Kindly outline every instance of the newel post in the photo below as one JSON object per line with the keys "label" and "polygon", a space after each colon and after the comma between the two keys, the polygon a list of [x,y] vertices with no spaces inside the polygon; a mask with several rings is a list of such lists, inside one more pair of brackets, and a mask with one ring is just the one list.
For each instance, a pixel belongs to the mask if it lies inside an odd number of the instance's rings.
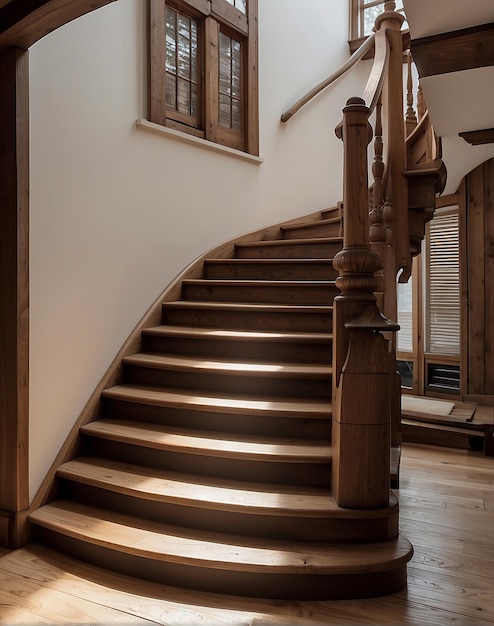
{"label": "newel post", "polygon": [[372,135],[369,123],[369,110],[362,98],[351,98],[343,111],[342,137],[344,142],[344,184],[343,199],[345,211],[344,230],[344,249],[336,255],[333,264],[340,273],[336,283],[342,294],[335,298],[333,316],[333,430],[332,435],[333,457],[332,484],[333,494],[339,506],[351,508],[380,508],[388,505],[390,484],[390,389],[394,358],[390,343],[380,331],[394,331],[399,328],[380,314],[374,293],[377,287],[376,272],[382,268],[381,258],[369,247],[369,205],[367,148]]}

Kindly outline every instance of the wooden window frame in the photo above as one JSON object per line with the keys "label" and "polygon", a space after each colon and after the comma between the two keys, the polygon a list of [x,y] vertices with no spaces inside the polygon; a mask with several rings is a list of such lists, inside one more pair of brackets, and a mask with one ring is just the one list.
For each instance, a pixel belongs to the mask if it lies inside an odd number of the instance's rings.
{"label": "wooden window frame", "polygon": [[[397,350],[397,360],[413,362],[413,388],[402,388],[403,393],[447,399],[458,398],[463,399],[465,387],[464,339],[462,338],[463,328],[462,320],[464,315],[462,303],[462,285],[463,279],[460,268],[460,354],[449,354],[437,352],[428,352],[426,343],[425,296],[427,276],[425,269],[427,240],[429,236],[428,232],[423,245],[422,255],[413,259],[412,284],[413,316],[413,352]],[[428,387],[428,369],[431,364],[438,365],[458,365],[460,369],[460,392],[452,391],[443,392]],[[459,223],[459,240],[460,256],[463,246],[462,240],[463,234],[463,211],[458,193],[436,199],[438,215],[458,214]]]}
{"label": "wooden window frame", "polygon": [[[257,24],[258,0],[249,0],[246,15],[225,0],[149,0],[150,30],[150,121],[219,144],[259,156],[258,68],[258,28]],[[165,36],[165,6],[167,6],[199,20],[200,40],[199,62],[202,73],[202,87],[198,129],[193,125],[189,125],[176,114],[169,114],[166,105]],[[242,97],[241,131],[236,131],[219,125],[219,38],[220,32],[240,42],[241,46]]]}
{"label": "wooden window frame", "polygon": [[[355,52],[365,40],[368,36],[363,33],[363,11],[365,7],[364,0],[349,0],[349,10],[350,14],[349,19],[349,45],[351,53]],[[371,6],[378,4],[384,4],[385,0],[368,0]],[[373,49],[363,58],[367,59],[373,57],[374,53]],[[401,8],[398,12],[403,12]]]}

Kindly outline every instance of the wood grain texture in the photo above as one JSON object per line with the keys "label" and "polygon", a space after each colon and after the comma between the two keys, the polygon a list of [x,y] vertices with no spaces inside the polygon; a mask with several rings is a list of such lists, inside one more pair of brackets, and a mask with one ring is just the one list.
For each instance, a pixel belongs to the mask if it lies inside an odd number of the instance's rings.
{"label": "wood grain texture", "polygon": [[413,40],[411,42],[412,55],[419,72],[420,77],[424,77],[494,65],[494,22],[451,32]]}
{"label": "wood grain texture", "polygon": [[34,3],[23,0],[11,0],[1,9],[0,18],[0,49],[13,45],[26,49],[46,35],[61,26],[85,14],[111,3],[116,0],[42,0]]}
{"label": "wood grain texture", "polygon": [[383,598],[322,602],[275,601],[232,597],[190,591],[142,581],[111,573],[54,553],[40,546],[32,545],[16,552],[0,551],[0,619],[2,623],[99,624],[148,624],[165,623],[171,626],[190,624],[250,626],[256,625],[387,624],[444,626],[462,624],[486,626],[494,621],[492,590],[494,582],[494,546],[492,532],[494,521],[494,462],[481,454],[405,444],[402,453],[401,487],[399,492],[401,527],[405,534],[414,536],[415,555],[408,567],[408,584],[405,590]]}
{"label": "wood grain texture", "polygon": [[29,187],[29,115],[28,98],[29,74],[28,53],[18,48],[12,48],[0,55],[0,163],[0,222],[0,293],[2,305],[0,309],[0,433],[0,509],[11,516],[8,545],[13,546],[17,543],[17,514],[28,507],[29,501],[28,472],[29,418]]}

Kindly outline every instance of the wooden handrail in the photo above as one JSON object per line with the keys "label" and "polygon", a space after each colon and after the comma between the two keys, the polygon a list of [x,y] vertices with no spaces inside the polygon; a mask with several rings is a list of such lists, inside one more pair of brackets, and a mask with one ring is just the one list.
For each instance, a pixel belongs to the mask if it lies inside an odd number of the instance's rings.
{"label": "wooden handrail", "polygon": [[[390,47],[386,32],[385,30],[380,30],[373,34],[375,50],[374,61],[362,98],[369,111],[369,116],[373,113],[381,96],[387,70],[389,63]],[[342,139],[342,134],[343,122],[341,122],[335,127],[335,132],[338,138]]]}
{"label": "wooden handrail", "polygon": [[375,35],[375,53],[373,66],[363,94],[363,99],[370,112],[373,112],[381,95],[386,74],[389,63],[390,47],[386,32],[385,30],[379,30]]}
{"label": "wooden handrail", "polygon": [[373,32],[338,70],[311,90],[301,98],[281,116],[281,121],[286,122],[292,118],[297,112],[321,92],[352,68],[357,62],[361,60],[370,49],[374,46],[375,35]]}

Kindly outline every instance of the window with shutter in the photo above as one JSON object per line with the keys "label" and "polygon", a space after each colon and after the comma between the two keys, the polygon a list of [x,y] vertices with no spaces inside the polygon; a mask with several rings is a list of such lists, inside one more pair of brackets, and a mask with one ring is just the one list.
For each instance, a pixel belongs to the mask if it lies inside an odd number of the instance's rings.
{"label": "window with shutter", "polygon": [[441,397],[461,394],[460,352],[461,348],[460,253],[460,222],[459,207],[452,202],[457,196],[441,198],[442,207],[436,209],[433,219],[428,223],[420,257],[414,259],[411,279],[405,284],[398,284],[397,294],[398,308],[398,322],[401,328],[397,335],[397,367],[402,377],[402,386],[417,395],[429,394]]}
{"label": "window with shutter", "polygon": [[150,0],[150,121],[227,146],[258,155],[258,108],[257,41],[257,0]]}
{"label": "window with shutter", "polygon": [[425,278],[425,315],[426,351],[431,354],[460,355],[460,301],[459,218],[457,212],[438,213],[428,225],[428,231],[426,241]]}

